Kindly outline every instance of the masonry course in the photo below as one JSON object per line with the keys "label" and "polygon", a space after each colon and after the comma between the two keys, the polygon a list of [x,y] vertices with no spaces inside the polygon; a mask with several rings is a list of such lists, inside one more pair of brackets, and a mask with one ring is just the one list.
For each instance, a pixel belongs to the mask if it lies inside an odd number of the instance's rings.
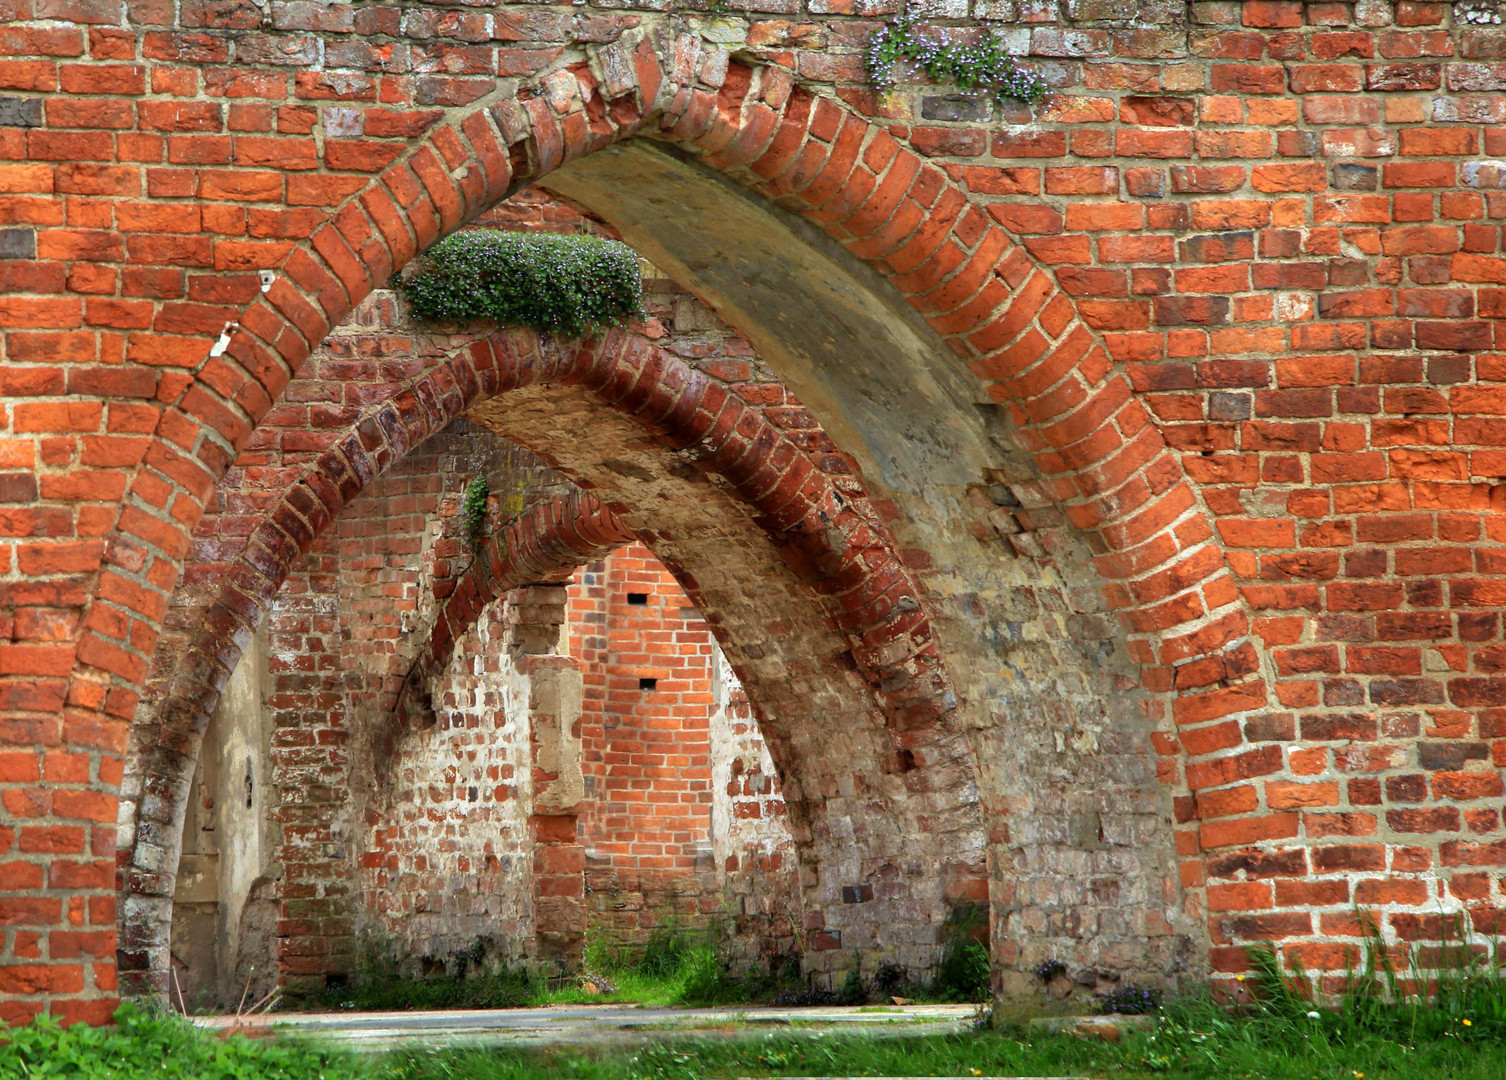
{"label": "masonry course", "polygon": [[[114,888],[118,800],[132,729],[203,509],[238,458],[291,410],[344,409],[351,424],[370,401],[289,399],[311,354],[376,289],[438,237],[532,183],[592,201],[609,175],[655,175],[725,214],[640,213],[654,193],[628,186],[592,210],[730,321],[830,435],[808,460],[843,470],[882,514],[918,614],[934,630],[923,667],[956,696],[946,720],[864,728],[882,709],[835,647],[800,675],[874,762],[852,772],[897,796],[871,801],[804,734],[795,701],[768,696],[759,724],[788,723],[787,796],[827,806],[852,834],[949,836],[976,865],[813,860],[803,888],[894,883],[886,926],[921,926],[959,898],[987,899],[999,991],[1027,992],[1029,964],[1058,951],[1093,980],[1234,973],[1256,940],[1336,976],[1356,905],[1375,911],[1392,941],[1426,939],[1439,908],[1494,926],[1503,903],[1500,535],[1506,118],[1500,30],[1447,3],[1000,4],[937,13],[943,26],[996,25],[1054,89],[1036,111],[905,82],[882,96],[869,89],[860,48],[879,17],[792,3],[756,13],[382,6],[92,4],[57,22],[22,2],[0,42],[0,261],[6,610],[0,668],[2,1015],[104,1020],[117,993]],[[527,390],[477,420],[522,440],[566,419],[632,451],[565,464],[665,519],[634,524],[716,624],[751,696],[773,680],[742,581],[687,529],[698,506],[746,553],[745,577],[790,584],[785,621],[764,611],[762,639],[776,646],[795,612],[840,639],[767,533],[734,530],[732,495],[700,499],[608,409]],[[776,269],[747,274],[737,256],[705,258],[722,225],[731,247]],[[609,458],[646,471],[656,488],[602,468]],[[801,836],[808,854],[849,834]],[[734,232],[762,214],[782,232]],[[760,246],[793,237],[775,263]]]}

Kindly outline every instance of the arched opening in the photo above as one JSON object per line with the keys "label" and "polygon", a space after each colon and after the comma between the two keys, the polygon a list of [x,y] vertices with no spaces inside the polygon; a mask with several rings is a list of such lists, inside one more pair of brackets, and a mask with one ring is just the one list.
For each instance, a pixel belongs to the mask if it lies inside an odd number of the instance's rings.
{"label": "arched opening", "polygon": [[[894,508],[888,521],[934,601],[991,832],[991,901],[994,956],[1010,992],[1030,993],[1030,968],[1059,956],[1087,979],[1115,980],[1132,954],[1141,974],[1169,976],[1193,963],[1199,931],[1183,922],[1165,768],[1152,739],[1158,709],[1140,675],[1147,655],[1130,644],[1102,574],[1113,546],[1078,528],[1098,524],[1098,515],[1062,511],[1062,485],[1028,452],[1040,445],[1028,427],[1041,413],[1009,409],[956,359],[957,341],[944,341],[922,315],[924,303],[894,304],[894,285],[854,256],[840,229],[823,230],[833,209],[806,215],[796,199],[742,185],[673,144],[637,138],[563,164],[540,183],[596,214],[739,329],[855,460],[873,497]],[[1160,527],[1179,525],[1182,546],[1212,538],[1189,499],[1147,514]],[[937,191],[929,220],[946,226],[964,211]],[[1026,391],[1061,393],[1056,369],[1024,380]],[[563,429],[533,438],[536,445],[559,445]],[[1134,510],[1137,495],[1119,490],[1120,512]],[[1144,523],[1136,523],[1134,545],[1149,539]],[[501,430],[517,432],[527,421],[511,418]],[[1071,332],[1061,330],[1064,353],[1071,353]]]}
{"label": "arched opening", "polygon": [[[761,814],[783,801],[742,767],[736,773],[761,789],[734,795],[727,790],[735,763],[767,761],[751,711],[689,599],[641,545],[604,553],[565,582],[502,590],[459,636],[445,664],[427,680],[434,702],[428,716],[382,739],[394,677],[423,645],[424,611],[448,585],[444,554],[455,535],[456,485],[479,467],[499,485],[499,502],[559,485],[540,464],[463,422],[441,431],[374,481],[291,568],[210,721],[188,796],[181,858],[173,898],[169,993],[173,1005],[234,1007],[247,993],[254,1002],[277,987],[290,997],[331,990],[349,980],[416,979],[530,965],[552,973],[579,970],[584,935],[631,944],[675,912],[691,927],[716,917],[742,964],[759,966],[792,958],[801,916],[791,839],[781,817]],[[641,660],[622,678],[609,646],[656,648],[639,627],[610,618],[640,606],[587,596],[610,569],[666,609],[655,636],[671,626],[676,656]],[[664,678],[650,695],[638,685],[643,669]]]}
{"label": "arched opening", "polygon": [[[1157,666],[1214,654],[1247,630],[1195,500],[1128,387],[1075,316],[1073,306],[987,216],[964,202],[944,176],[830,101],[791,91],[786,75],[735,64],[668,104],[650,41],[636,38],[606,49],[645,61],[653,73],[601,94],[584,68],[556,71],[545,80],[549,93],[498,110],[496,124],[479,112],[462,129],[443,128],[311,242],[315,257],[299,247],[286,265],[292,282],[276,281],[225,346],[239,373],[260,372],[256,383],[280,390],[279,353],[294,366],[325,328],[417,250],[504,192],[518,171],[541,177],[560,162],[634,134],[647,115],[662,115],[672,138],[696,144],[718,168],[751,164],[766,193],[813,219],[884,273],[941,337],[928,347],[962,354],[991,399],[1010,402],[1020,444],[1033,454],[1039,477],[1002,454],[966,487],[920,484],[922,502],[943,502],[938,520],[979,535],[981,551],[962,555],[975,574],[932,573],[924,545],[907,548],[904,560],[922,569],[929,589],[963,612],[1022,601],[1027,592],[995,593],[996,536],[1036,556],[1059,578],[1067,566],[1086,567],[1073,525],[1082,526],[1094,565],[1121,585],[1069,573],[1031,597],[1051,640],[1085,640],[1088,653],[1127,656],[1122,682],[1102,682],[1100,657],[1073,664],[1060,693],[1030,695],[1018,713],[1041,701],[1081,701],[1083,709],[1045,710],[1081,729],[1081,738],[1035,723],[1023,735],[1089,755],[1106,745],[1126,746],[1124,791],[1154,792],[1148,779],[1157,750],[1172,758],[1179,746],[1169,735],[1150,750],[1146,729],[1160,723],[1162,702],[1130,693],[1137,683],[1155,692],[1171,689],[1170,670]],[[1169,843],[1141,867],[1134,900],[1146,902],[1129,937],[1160,936],[1174,958],[1183,935],[1166,919],[1176,891]],[[1188,692],[1231,681],[1186,713],[1190,723],[1211,722],[1251,704],[1264,685],[1222,662],[1183,683]],[[992,682],[975,667],[961,696],[970,731],[1005,732],[1008,677]],[[1169,816],[1158,793],[1129,802],[1144,811],[1122,834],[1082,814],[1067,846],[1154,834],[1169,840]],[[1004,816],[1029,801],[1035,787],[1006,758],[998,765],[996,790],[981,799],[995,843],[1015,843]],[[140,658],[121,659],[103,617],[90,623],[80,650],[90,678],[139,679]],[[1029,901],[1016,905],[1003,886],[994,891],[996,945],[1019,955]],[[171,577],[179,557],[173,545],[130,524],[133,545]],[[1010,852],[1026,860],[1059,844],[1060,833],[1039,832]],[[201,498],[223,461],[184,478],[188,502]],[[1132,633],[1159,636],[1159,647],[1128,640],[1118,624],[1096,616],[1123,609]],[[976,650],[997,633],[992,619],[957,637]],[[1103,722],[1102,700],[1125,695],[1124,721]],[[1107,958],[1124,952],[1121,941],[1099,935],[1088,949]],[[245,438],[227,422],[210,455]],[[1009,648],[1006,663],[1029,667],[1028,649]],[[1125,905],[1107,889],[1093,902],[1117,911]],[[1072,941],[1081,922],[1066,919],[1064,944]],[[901,773],[921,756],[904,746]],[[1061,783],[1083,763],[1073,758],[1062,770]],[[1015,864],[995,875],[1018,880]],[[896,521],[912,509],[896,501]]]}
{"label": "arched opening", "polygon": [[[626,486],[622,492],[629,502],[649,503],[647,514],[659,522],[652,543],[689,543],[686,552],[705,560],[707,543],[726,542],[719,555],[730,568],[722,578],[707,571],[695,580],[698,594],[718,596],[721,607],[708,615],[730,643],[740,634],[739,622],[758,634],[754,682],[764,690],[760,697],[765,716],[773,716],[784,729],[798,732],[804,719],[819,714],[827,723],[826,733],[856,724],[843,761],[828,760],[814,772],[800,764],[798,752],[791,755],[793,774],[802,776],[806,820],[807,912],[819,920],[804,927],[821,945],[809,958],[814,966],[839,966],[858,951],[876,956],[895,956],[922,971],[937,946],[937,934],[947,899],[976,894],[982,831],[966,824],[966,814],[977,814],[967,782],[928,782],[911,789],[904,785],[966,766],[954,751],[938,756],[933,748],[947,746],[926,732],[932,714],[917,710],[917,688],[924,688],[917,669],[905,675],[899,665],[912,648],[875,650],[876,643],[846,642],[823,612],[807,581],[811,574],[832,576],[834,613],[850,621],[851,633],[883,625],[884,596],[893,591],[908,605],[896,608],[908,639],[922,633],[923,623],[915,623],[908,613],[919,613],[912,586],[904,586],[892,555],[885,555],[882,526],[835,510],[840,503],[862,504],[861,486],[834,457],[831,466],[849,487],[835,504],[825,533],[803,548],[796,544],[785,557],[769,549],[765,530],[784,533],[799,523],[803,512],[790,517],[785,525],[760,524],[739,506],[730,489],[696,479],[684,456],[678,456],[644,435],[642,422],[628,419],[618,410],[600,415],[585,426],[596,431],[589,440],[580,440],[582,449],[613,454],[604,460],[584,459],[579,467],[590,474],[604,472]],[[242,569],[227,574],[231,584],[215,608],[234,620],[233,611],[241,602],[229,595],[244,587],[243,598],[274,596],[282,578],[316,538],[314,521],[327,521],[340,507],[311,512],[324,482],[329,492],[340,490],[349,477],[349,494],[340,497],[345,508],[335,520],[339,529],[357,504],[347,500],[361,490],[360,475],[392,463],[415,436],[405,435],[383,448],[372,442],[353,459],[357,442],[338,441],[267,515],[273,532],[258,530],[252,544],[261,554],[241,558]],[[738,415],[747,414],[701,450],[708,468],[720,470],[721,485],[736,484],[752,492],[767,491],[765,515],[780,511],[790,499],[779,491],[779,478],[803,453],[745,405],[736,405]],[[145,887],[127,912],[146,916],[126,929],[142,945],[129,970],[142,985],[161,984],[164,971],[163,918],[148,909],[162,909],[165,891],[147,871],[153,863],[164,863],[160,834],[171,843],[172,820],[151,820],[172,805],[153,807],[145,797],[138,806],[148,817],[137,819],[134,849],[138,856],[131,870],[133,882]],[[353,431],[386,431],[388,422],[380,416],[398,417],[412,403],[445,394],[443,386],[479,386],[475,377],[456,372],[440,380],[420,380],[369,419],[358,418]],[[171,693],[164,710],[177,726],[176,733],[157,740],[162,748],[192,742],[193,727],[204,722],[203,707],[213,699],[181,688]],[[394,702],[404,679],[399,672],[378,667],[353,685],[354,671],[341,675],[348,686],[363,686],[358,695],[368,701]],[[906,837],[929,834],[938,852],[960,843],[959,855],[925,864],[902,865],[898,860]],[[339,959],[338,950],[349,947],[349,927],[337,926],[322,937],[347,940],[313,945],[293,962],[312,972],[317,965],[331,966]],[[350,731],[305,732],[302,737],[315,757],[324,755],[323,745],[380,738],[367,730],[378,726],[369,722],[350,725]],[[348,848],[349,826],[341,836],[328,818],[301,822],[305,832],[320,837],[314,847]],[[148,770],[136,778],[146,791],[154,784],[180,801],[186,793],[186,779]],[[290,917],[314,922],[317,915],[338,923],[324,897],[301,897]],[[231,626],[220,639],[213,633],[195,648],[203,655],[220,655],[254,624],[254,618],[240,631]],[[683,362],[662,360],[652,368],[664,386],[687,386]],[[887,883],[868,910],[847,912],[822,909],[825,902],[861,905],[874,898],[872,886],[864,890],[865,878],[882,875]],[[533,415],[538,423],[551,411],[521,397],[526,391],[512,391],[517,413]],[[859,562],[852,562],[833,545],[844,533],[856,529],[851,537],[862,545]],[[341,555],[379,568],[382,563],[360,545],[360,530],[356,531],[356,544]],[[806,499],[825,500],[826,480],[812,487],[821,471],[809,469],[799,475],[808,477]],[[587,403],[577,395],[556,412],[559,420],[572,415],[578,420]],[[429,430],[464,406],[464,394],[426,422]],[[896,727],[891,732],[874,704],[876,694],[889,702]],[[824,436],[812,424],[800,428],[813,449],[820,449]],[[160,760],[180,765],[190,757],[175,750]],[[865,822],[856,808],[858,799],[865,799],[873,812]],[[792,413],[801,411],[795,399],[780,397],[781,407]],[[881,813],[872,808],[872,800],[882,795],[890,805]],[[247,586],[241,570],[261,576],[261,584]],[[271,577],[264,576],[268,559],[281,562]],[[850,599],[858,602],[851,616],[839,614]],[[626,356],[623,346],[632,340],[620,337],[611,347]],[[909,799],[915,803],[900,823],[898,813]],[[905,907],[920,908],[919,917],[904,918]],[[299,871],[310,876],[318,869],[305,861]],[[875,685],[868,685],[861,671],[873,669]],[[762,462],[779,462],[780,469],[768,474]],[[613,381],[604,373],[597,377],[599,387],[609,386]],[[325,857],[324,878],[337,878]],[[698,535],[690,540],[677,535],[693,528]],[[862,582],[872,579],[881,591],[871,591]],[[464,583],[451,597],[467,596]],[[683,567],[677,568],[683,580],[692,580]],[[838,681],[836,688],[822,689],[832,678]],[[735,567],[728,557],[730,550],[738,553]],[[213,631],[217,619],[212,613],[207,623]],[[764,382],[763,389],[779,389],[776,383]],[[949,822],[945,812],[948,806],[956,807]],[[526,363],[548,363],[543,355]],[[852,657],[854,647],[864,654],[859,660]],[[490,352],[487,364],[501,363]],[[622,386],[637,385],[637,375]],[[709,594],[701,580],[713,583]],[[859,899],[832,900],[851,894]],[[883,783],[894,785],[885,796]],[[664,434],[674,439],[673,425]],[[660,355],[651,349],[643,356]],[[518,381],[509,375],[502,382]]]}

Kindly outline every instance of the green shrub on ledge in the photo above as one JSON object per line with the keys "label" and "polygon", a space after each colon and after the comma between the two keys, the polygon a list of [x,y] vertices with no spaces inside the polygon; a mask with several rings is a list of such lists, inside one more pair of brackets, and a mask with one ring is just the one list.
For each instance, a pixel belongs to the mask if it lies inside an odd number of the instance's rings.
{"label": "green shrub on ledge", "polygon": [[402,282],[402,290],[418,318],[449,321],[492,320],[508,326],[525,326],[567,337],[580,337],[643,315],[638,257],[627,245],[594,237],[470,230],[452,234],[425,252],[423,268]]}

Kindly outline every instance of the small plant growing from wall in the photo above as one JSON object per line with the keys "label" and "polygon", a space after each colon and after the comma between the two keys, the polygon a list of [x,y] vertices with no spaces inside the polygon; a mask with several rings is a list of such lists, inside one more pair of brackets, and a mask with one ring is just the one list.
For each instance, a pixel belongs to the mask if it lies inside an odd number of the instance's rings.
{"label": "small plant growing from wall", "polygon": [[1037,965],[1033,970],[1037,978],[1043,982],[1049,983],[1058,977],[1065,974],[1067,970],[1066,965],[1060,961],[1053,958]]}
{"label": "small plant growing from wall", "polygon": [[524,326],[566,337],[581,337],[644,315],[638,257],[631,247],[597,237],[518,233],[493,230],[469,230],[453,234],[427,250],[420,270],[402,281],[401,288],[417,318],[454,321],[491,320],[510,326]]}
{"label": "small plant growing from wall", "polygon": [[467,486],[459,511],[459,518],[463,543],[469,552],[475,553],[479,550],[485,533],[490,488],[486,476],[477,476]]}
{"label": "small plant growing from wall", "polygon": [[1105,995],[1099,1003],[1100,1012],[1109,1015],[1145,1015],[1157,1012],[1160,1006],[1159,994],[1153,989],[1132,985],[1119,988]]}
{"label": "small plant growing from wall", "polygon": [[1009,52],[998,32],[991,29],[976,41],[950,41],[943,30],[926,25],[921,14],[909,3],[894,20],[880,29],[869,42],[866,60],[871,80],[876,88],[883,91],[894,84],[893,69],[897,63],[907,62],[918,66],[933,82],[953,84],[963,91],[984,90],[999,99],[1016,99],[1033,105],[1043,100],[1049,89],[1040,73],[1024,66]]}

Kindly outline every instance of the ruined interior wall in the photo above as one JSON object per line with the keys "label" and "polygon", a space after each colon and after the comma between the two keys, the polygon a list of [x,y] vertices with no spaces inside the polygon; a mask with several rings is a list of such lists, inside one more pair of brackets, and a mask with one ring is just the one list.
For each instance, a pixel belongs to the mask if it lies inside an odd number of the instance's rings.
{"label": "ruined interior wall", "polygon": [[679,609],[689,604],[666,572],[641,545],[633,545],[582,571],[581,591],[590,596],[571,596],[571,644],[585,664],[586,706],[582,719],[586,791],[580,825],[587,856],[586,879],[595,915],[609,931],[643,929],[670,917],[709,914],[702,902],[716,903],[708,888],[715,878],[710,846],[711,792],[709,718],[713,706],[709,681],[710,633],[697,614],[687,620]]}
{"label": "ruined interior wall", "polygon": [[[303,710],[292,723],[312,724],[316,731],[299,757],[306,770],[289,778],[284,804],[297,803],[297,865],[284,870],[288,919],[313,918],[294,927],[283,950],[308,958],[283,961],[289,975],[348,972],[357,961],[355,933],[367,931],[363,948],[433,962],[472,944],[491,914],[518,933],[527,922],[526,890],[509,883],[511,872],[480,836],[456,842],[463,822],[474,821],[505,845],[527,810],[509,805],[517,793],[499,774],[516,767],[523,707],[507,715],[505,666],[484,653],[457,656],[453,682],[445,687],[439,724],[425,732],[394,732],[391,715],[397,692],[425,640],[436,610],[436,594],[471,558],[461,544],[456,514],[466,486],[477,474],[494,480],[499,499],[521,504],[533,486],[556,483],[528,454],[460,422],[434,437],[372,483],[335,521],[340,573],[330,600],[339,626],[334,635],[305,644],[306,652],[336,673],[328,697],[298,702]],[[493,624],[482,623],[471,640],[478,650],[493,643]],[[478,890],[469,899],[453,887],[466,882]],[[499,889],[495,901],[480,898],[487,888]]]}
{"label": "ruined interior wall", "polygon": [[785,820],[786,810],[780,791],[777,773],[747,697],[720,648],[714,648],[711,688],[714,703],[709,722],[712,794],[711,833],[712,855],[718,878],[719,917],[730,932],[730,952],[735,962],[745,966],[801,952],[803,925],[794,875],[797,862]]}
{"label": "ruined interior wall", "polygon": [[266,633],[254,636],[208,727],[191,791],[173,909],[174,1001],[181,1007],[197,1008],[245,995],[254,1003],[276,982],[276,909],[267,872],[271,851],[267,813],[271,730],[264,703],[270,686]]}
{"label": "ruined interior wall", "polygon": [[570,653],[581,662],[586,692],[581,723],[586,786],[580,817],[589,912],[597,929],[609,939],[636,940],[671,918],[696,926],[716,919],[742,947],[735,951],[745,956],[789,946],[799,919],[790,838],[769,759],[741,689],[702,617],[669,572],[639,543],[583,568],[571,585],[568,630]]}
{"label": "ruined interior wall", "polygon": [[507,622],[503,604],[493,604],[458,645],[448,667],[438,678],[433,727],[403,731],[387,764],[373,779],[378,795],[367,808],[368,846],[362,857],[363,925],[378,937],[370,943],[390,955],[411,960],[410,973],[425,975],[455,967],[454,957],[480,944],[487,959],[508,966],[531,954],[534,922],[528,819],[533,807],[528,779],[529,687],[506,650]]}

